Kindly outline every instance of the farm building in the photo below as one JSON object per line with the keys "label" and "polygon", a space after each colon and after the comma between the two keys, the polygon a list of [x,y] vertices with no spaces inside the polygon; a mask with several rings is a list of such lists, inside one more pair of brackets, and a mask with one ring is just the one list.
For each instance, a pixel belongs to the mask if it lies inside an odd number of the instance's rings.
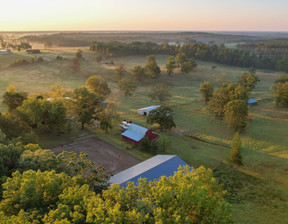
{"label": "farm building", "polygon": [[127,140],[133,143],[138,144],[145,136],[150,140],[152,140],[158,138],[158,134],[155,133],[148,129],[138,125],[131,123],[133,124],[130,124],[128,129],[124,132],[121,134],[123,139]]}
{"label": "farm building", "polygon": [[142,114],[140,115],[148,116],[151,110],[157,109],[157,108],[161,106],[159,105],[155,106],[153,106],[142,108],[137,110],[137,113]]}
{"label": "farm building", "polygon": [[13,52],[9,49],[5,50],[0,50],[0,55],[3,55],[10,54]]}
{"label": "farm building", "polygon": [[38,54],[42,52],[38,49],[30,49],[25,51],[29,54]]}
{"label": "farm building", "polygon": [[148,181],[152,181],[161,177],[162,176],[166,176],[168,177],[174,175],[180,165],[183,166],[187,165],[184,161],[177,156],[175,155],[158,155],[127,169],[111,177],[109,181],[111,183],[116,183],[120,184],[121,187],[126,187],[129,181],[130,182],[134,182],[137,186],[138,180],[140,178],[147,178]]}
{"label": "farm building", "polygon": [[257,105],[258,103],[259,102],[254,99],[250,99],[247,101],[248,105],[252,106],[250,105]]}

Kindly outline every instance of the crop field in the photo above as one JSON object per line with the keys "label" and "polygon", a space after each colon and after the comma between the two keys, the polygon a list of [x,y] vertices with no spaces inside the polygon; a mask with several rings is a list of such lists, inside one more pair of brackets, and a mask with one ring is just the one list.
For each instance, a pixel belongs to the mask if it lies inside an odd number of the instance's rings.
{"label": "crop field", "polygon": [[[135,65],[146,65],[146,56],[123,57],[104,60],[101,65],[94,62],[95,54],[83,48],[85,61],[81,61],[81,72],[73,72],[70,67],[71,60],[79,48],[54,48],[43,51],[39,56],[43,57],[46,61],[17,68],[7,68],[8,64],[21,57],[26,58],[35,57],[22,52],[10,56],[0,55],[0,95],[2,95],[9,84],[13,84],[21,91],[27,91],[31,94],[37,91],[49,90],[51,85],[58,83],[69,89],[84,85],[86,80],[92,75],[99,74],[107,80],[112,91],[107,101],[117,105],[122,119],[128,119],[138,124],[146,126],[146,118],[136,113],[137,109],[156,104],[151,102],[148,96],[150,89],[156,83],[166,83],[170,88],[173,96],[170,102],[175,114],[176,128],[170,131],[160,131],[160,136],[171,140],[171,146],[166,153],[178,155],[193,167],[205,166],[214,169],[227,160],[229,153],[229,148],[233,133],[226,125],[224,121],[217,120],[208,112],[207,107],[203,101],[199,92],[199,84],[204,81],[212,81],[216,89],[219,85],[216,78],[224,72],[231,81],[236,82],[239,76],[249,69],[228,66],[198,61],[198,66],[196,70],[188,74],[182,74],[177,70],[170,78],[165,72],[164,66],[167,60],[168,55],[157,55],[157,61],[163,71],[157,80],[148,79],[140,83],[134,95],[127,97],[121,96],[113,70],[122,62],[128,71]],[[249,108],[252,119],[248,123],[246,131],[241,135],[243,150],[242,154],[245,165],[236,172],[231,174],[241,182],[242,186],[238,195],[242,199],[237,203],[232,203],[234,220],[240,223],[288,223],[288,110],[276,106],[270,88],[274,84],[274,80],[282,73],[261,70],[257,70],[257,75],[261,80],[252,92],[250,97],[259,100],[259,105]],[[107,135],[101,130],[91,126],[83,132],[78,131],[71,134],[78,136],[83,135],[89,137],[95,135],[99,138],[123,150],[133,145],[120,139],[121,132],[116,123],[114,128]],[[65,136],[44,136],[40,137],[44,146],[52,147],[58,144],[65,144],[76,139]],[[135,148],[126,151],[140,160],[144,160],[152,156]],[[51,146],[46,144],[50,138],[56,139]],[[64,60],[56,61],[57,54],[63,56]],[[4,112],[8,109],[1,104],[0,111]],[[114,65],[104,63],[113,60]],[[213,64],[216,68],[212,69]]]}

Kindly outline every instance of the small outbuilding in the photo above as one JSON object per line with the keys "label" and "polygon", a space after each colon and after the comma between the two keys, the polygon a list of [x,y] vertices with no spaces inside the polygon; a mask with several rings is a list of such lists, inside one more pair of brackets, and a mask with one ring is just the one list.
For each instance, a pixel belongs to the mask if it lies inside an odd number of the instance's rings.
{"label": "small outbuilding", "polygon": [[155,106],[151,106],[143,108],[137,110],[137,113],[142,114],[140,115],[148,116],[150,112],[151,111],[158,108],[159,107],[161,106],[159,105]]}
{"label": "small outbuilding", "polygon": [[252,106],[253,105],[257,105],[258,103],[258,101],[254,99],[248,99],[247,104],[248,102],[248,105]]}
{"label": "small outbuilding", "polygon": [[118,183],[122,187],[126,187],[129,182],[134,182],[137,186],[139,178],[147,178],[148,181],[152,181],[161,177],[162,176],[173,176],[178,169],[180,165],[183,166],[188,165],[176,155],[158,155],[127,169],[111,177],[109,181],[111,183]]}
{"label": "small outbuilding", "polygon": [[131,123],[133,124],[130,124],[127,130],[121,134],[122,138],[131,142],[137,144],[145,137],[147,137],[150,141],[154,139],[158,138],[158,134],[155,133],[148,129],[138,125]]}
{"label": "small outbuilding", "polygon": [[10,54],[13,52],[9,49],[5,50],[0,50],[0,55],[5,55]]}

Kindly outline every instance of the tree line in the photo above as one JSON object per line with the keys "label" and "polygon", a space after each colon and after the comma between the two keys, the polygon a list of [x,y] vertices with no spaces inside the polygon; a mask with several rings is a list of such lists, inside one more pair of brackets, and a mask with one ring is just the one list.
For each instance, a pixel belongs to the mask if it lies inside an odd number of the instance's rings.
{"label": "tree line", "polygon": [[150,42],[137,42],[123,43],[115,41],[110,42],[91,42],[89,47],[91,51],[95,51],[98,52],[106,57],[110,57],[134,55],[161,54],[166,54],[175,56],[180,53],[185,53],[187,57],[234,66],[245,67],[252,67],[263,69],[267,69],[283,71],[288,71],[287,51],[277,54],[281,51],[281,47],[275,54],[275,49],[268,49],[268,53],[264,54],[264,50],[260,53],[249,48],[245,48],[246,45],[240,45],[235,49],[225,47],[224,44],[216,45],[217,44],[212,45],[193,41],[185,44],[173,45],[168,43],[158,44]]}

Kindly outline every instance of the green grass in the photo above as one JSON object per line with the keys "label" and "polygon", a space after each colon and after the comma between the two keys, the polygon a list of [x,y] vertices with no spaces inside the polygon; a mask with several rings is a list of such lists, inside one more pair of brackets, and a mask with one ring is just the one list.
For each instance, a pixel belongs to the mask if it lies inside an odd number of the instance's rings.
{"label": "green grass", "polygon": [[[217,88],[216,76],[224,72],[230,76],[231,80],[235,82],[242,73],[249,69],[213,64],[217,67],[212,71],[212,63],[198,62],[198,68],[190,74],[181,74],[177,71],[170,78],[164,71],[157,80],[149,79],[141,83],[132,97],[125,97],[120,94],[113,70],[118,64],[124,63],[128,71],[135,65],[145,65],[147,57],[143,56],[124,57],[112,59],[116,65],[98,65],[94,61],[95,54],[84,49],[83,55],[86,60],[81,62],[81,72],[73,72],[70,68],[70,62],[78,48],[70,48],[64,51],[56,49],[44,51],[41,56],[50,60],[40,64],[31,65],[21,68],[8,69],[0,72],[0,94],[3,94],[7,86],[12,84],[22,91],[33,92],[43,90],[48,90],[51,85],[58,83],[67,88],[73,88],[83,85],[89,76],[99,74],[109,81],[112,93],[108,100],[118,106],[122,119],[129,119],[138,124],[146,126],[146,118],[136,113],[138,108],[157,104],[151,102],[148,96],[151,87],[157,82],[165,83],[169,86],[173,96],[170,103],[175,113],[175,122],[177,126],[177,131],[185,134],[199,137],[206,142],[183,136],[171,131],[162,131],[160,135],[169,138],[172,144],[167,153],[178,155],[193,167],[205,166],[214,169],[227,159],[229,154],[229,144],[234,133],[226,126],[225,121],[216,120],[212,115],[207,112],[207,108],[201,97],[199,90],[200,83],[204,81],[212,81]],[[288,130],[288,110],[276,107],[273,101],[273,96],[269,89],[280,73],[261,70],[256,73],[261,80],[252,92],[251,97],[259,100],[259,106],[248,108],[252,114],[252,122],[248,123],[247,130],[241,135],[242,139],[244,167],[238,170],[242,180],[248,187],[251,179],[255,180],[255,187],[250,192],[248,188],[238,192],[248,194],[259,194],[257,200],[249,198],[244,199],[238,203],[233,203],[233,218],[240,223],[287,223],[287,198],[284,197],[288,191],[288,140],[287,136]],[[78,131],[78,126],[72,133],[60,136],[50,135],[41,136],[40,140],[43,146],[52,147],[58,144],[64,144],[94,135],[124,150],[132,145],[119,137],[121,133],[116,124],[114,128],[107,135],[102,131],[91,126],[85,131]],[[153,156],[133,148],[127,151],[137,157],[144,160]],[[156,58],[158,63],[163,70],[168,56],[161,55]],[[259,193],[267,192],[272,195],[273,203],[269,203],[270,198]],[[57,54],[64,56],[65,60],[61,61],[54,61]],[[0,111],[5,112],[7,108],[2,104]],[[281,197],[274,197],[276,191]]]}

